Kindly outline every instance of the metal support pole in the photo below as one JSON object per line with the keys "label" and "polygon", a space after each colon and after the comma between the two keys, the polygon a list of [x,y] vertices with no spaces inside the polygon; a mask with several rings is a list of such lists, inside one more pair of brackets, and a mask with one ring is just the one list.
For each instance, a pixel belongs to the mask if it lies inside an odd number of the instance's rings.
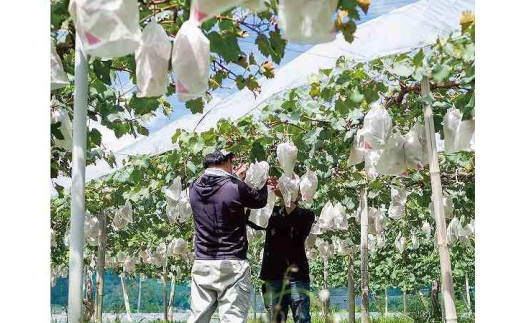
{"label": "metal support pole", "polygon": [[82,322],[82,285],[83,263],[84,233],[85,197],[85,158],[87,129],[86,125],[88,101],[88,64],[86,55],[83,51],[79,35],[76,32],[75,63],[75,79],[74,102],[73,129],[72,172],[71,201],[70,249],[69,266],[68,313],[68,322],[74,323],[78,323]]}
{"label": "metal support pole", "polygon": [[367,189],[363,187],[361,194],[360,205],[361,203],[361,297],[362,305],[361,303],[362,315],[362,323],[370,323],[369,308],[369,289],[368,266],[368,217],[367,194]]}
{"label": "metal support pole", "polygon": [[[436,225],[437,241],[440,259],[442,286],[442,291],[444,306],[446,313],[446,323],[457,323],[457,316],[455,304],[453,281],[449,251],[447,246],[446,225],[443,202],[443,198],[438,158],[436,146],[434,125],[432,109],[429,104],[425,104],[423,108],[425,126],[426,142],[428,150],[430,175],[432,190],[432,195]],[[421,84],[421,93],[424,98],[430,94],[429,81],[427,77],[423,77]]]}
{"label": "metal support pole", "polygon": [[355,323],[355,288],[354,284],[353,271],[354,269],[353,254],[349,255],[349,261],[347,277],[348,281],[348,288],[349,302],[348,306],[349,310],[348,309],[349,315],[349,323]]}
{"label": "metal support pole", "polygon": [[98,216],[100,229],[98,237],[98,257],[97,262],[96,297],[96,303],[95,307],[96,319],[95,318],[96,323],[102,323],[103,302],[104,290],[105,259],[106,247],[106,216],[105,211],[102,211],[100,215]]}
{"label": "metal support pole", "polygon": [[384,316],[387,317],[388,315],[388,287],[385,287],[385,312]]}
{"label": "metal support pole", "polygon": [[141,294],[142,286],[142,277],[140,277],[139,280],[138,296],[137,307],[137,313],[140,313]]}

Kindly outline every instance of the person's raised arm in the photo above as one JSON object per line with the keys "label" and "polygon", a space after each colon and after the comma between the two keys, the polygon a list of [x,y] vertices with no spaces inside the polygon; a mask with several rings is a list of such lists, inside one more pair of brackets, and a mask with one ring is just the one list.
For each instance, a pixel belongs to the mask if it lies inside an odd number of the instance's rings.
{"label": "person's raised arm", "polygon": [[267,189],[267,184],[262,188],[258,190],[252,188],[243,182],[239,182],[238,185],[241,201],[244,207],[247,207],[253,209],[259,209],[265,207],[267,203],[267,198],[268,194]]}

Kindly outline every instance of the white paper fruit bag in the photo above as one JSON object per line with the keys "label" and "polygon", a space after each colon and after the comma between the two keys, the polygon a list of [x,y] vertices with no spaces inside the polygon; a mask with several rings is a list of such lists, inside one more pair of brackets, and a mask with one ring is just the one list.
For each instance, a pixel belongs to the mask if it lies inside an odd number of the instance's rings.
{"label": "white paper fruit bag", "polygon": [[124,206],[120,208],[116,211],[114,216],[113,223],[116,228],[121,229],[125,228],[128,224],[133,222],[133,215],[132,207],[129,201]]}
{"label": "white paper fruit bag", "polygon": [[376,239],[377,237],[377,248],[382,248],[384,247],[386,243],[386,239],[384,235],[384,234],[380,233],[382,234],[377,234]]}
{"label": "white paper fruit bag", "polygon": [[86,53],[93,56],[105,58],[119,57],[134,53],[139,45],[141,34],[139,24],[139,12],[137,0],[72,0],[69,4],[69,11],[75,23],[76,29],[79,34]]}
{"label": "white paper fruit bag", "polygon": [[56,146],[67,150],[72,152],[72,124],[70,118],[66,109],[58,107],[52,111],[51,118],[52,123],[60,123],[59,129],[64,139],[55,138],[55,144]]}
{"label": "white paper fruit bag", "polygon": [[267,202],[266,206],[260,209],[251,209],[250,218],[248,219],[254,223],[262,227],[266,227],[268,223],[268,221],[272,213],[276,200],[276,196],[272,190],[268,190],[268,195]]}
{"label": "white paper fruit bag", "polygon": [[284,175],[291,178],[294,172],[294,167],[297,160],[298,148],[289,142],[278,144],[277,151],[277,158],[283,170]]}
{"label": "white paper fruit bag", "polygon": [[182,238],[174,238],[170,243],[168,247],[168,248],[170,255],[175,256],[183,255],[187,250],[187,242]]}
{"label": "white paper fruit bag", "polygon": [[334,228],[338,230],[348,230],[349,227],[348,222],[348,217],[346,213],[346,208],[339,202],[334,205],[332,211],[334,222]]}
{"label": "white paper fruit bag", "polygon": [[422,226],[422,230],[425,234],[427,239],[429,240],[431,237],[431,231],[432,231],[431,227],[429,223],[425,221]]}
{"label": "white paper fruit bag", "polygon": [[321,239],[317,239],[316,244],[318,250],[323,259],[328,259],[330,256],[332,251],[332,247],[330,243],[327,241]]}
{"label": "white paper fruit bag", "polygon": [[57,54],[55,46],[53,42],[51,42],[51,90],[58,89],[64,87],[69,84],[68,78],[63,68],[61,60],[58,54]]}
{"label": "white paper fruit bag", "polygon": [[383,204],[382,208],[376,209],[374,220],[374,226],[375,232],[379,235],[383,233],[385,226],[386,222],[385,213],[386,210]]}
{"label": "white paper fruit bag", "polygon": [[305,247],[306,249],[310,249],[314,247],[316,242],[317,236],[316,234],[312,234],[312,233],[308,235],[305,241]]}
{"label": "white paper fruit bag", "polygon": [[329,230],[333,228],[334,228],[334,206],[329,200],[324,206],[321,211],[318,221],[319,228],[322,230]]}
{"label": "white paper fruit bag", "polygon": [[348,162],[348,166],[356,165],[362,162],[364,159],[365,142],[364,140],[363,129],[359,129],[354,136],[353,142],[350,151]]}
{"label": "white paper fruit bag", "polygon": [[251,163],[246,173],[245,182],[247,184],[251,187],[255,189],[261,189],[265,184],[268,178],[269,170],[269,164],[265,161]]}
{"label": "white paper fruit bag", "polygon": [[166,92],[168,83],[168,68],[171,52],[171,43],[169,38],[162,26],[154,21],[152,21],[146,25],[143,32],[140,45],[135,54],[136,64],[136,77],[137,97],[155,97],[163,95]]}
{"label": "white paper fruit bag", "polygon": [[335,39],[335,34],[332,16],[337,6],[337,0],[280,0],[278,6],[278,12],[281,26],[284,38],[294,42],[305,43],[313,43],[328,42]]}
{"label": "white paper fruit bag", "polygon": [[166,197],[167,203],[174,203],[178,202],[181,196],[182,190],[182,184],[180,176],[177,176],[169,187],[164,189],[163,191]]}
{"label": "white paper fruit bag", "polygon": [[376,166],[376,170],[379,174],[388,175],[400,175],[406,171],[405,152],[404,148],[405,140],[398,130],[395,133],[391,134],[379,159]]}
{"label": "white paper fruit bag", "polygon": [[377,250],[377,239],[375,235],[369,233],[368,235],[368,239],[367,244],[369,253],[375,253]]}
{"label": "white paper fruit bag", "polygon": [[420,170],[424,169],[423,158],[423,147],[420,141],[419,135],[413,127],[404,137],[405,142],[404,143],[404,149],[406,164],[407,167]]}
{"label": "white paper fruit bag", "polygon": [[414,250],[418,249],[420,244],[419,241],[418,237],[416,235],[414,231],[411,236],[411,249]]}
{"label": "white paper fruit bag", "polygon": [[133,273],[135,270],[136,261],[135,258],[131,257],[127,257],[124,261],[123,266],[125,272],[129,273]]}
{"label": "white paper fruit bag", "polygon": [[418,123],[417,123],[412,127],[411,131],[414,131],[417,135],[422,148],[422,165],[424,166],[429,164],[428,150],[426,142],[426,135],[424,126]]}
{"label": "white paper fruit bag", "polygon": [[243,6],[249,9],[254,12],[259,13],[264,11],[268,9],[268,8],[266,5],[266,0],[244,0],[243,2]]}
{"label": "white paper fruit bag", "polygon": [[386,109],[380,105],[376,105],[369,110],[364,119],[363,130],[364,128],[365,149],[369,150],[374,149],[383,149],[391,133],[392,125],[392,120]]}
{"label": "white paper fruit bag", "polygon": [[370,180],[377,178],[378,174],[376,167],[378,163],[383,151],[381,150],[367,150],[369,151],[365,151],[364,155],[365,163],[365,170],[367,178]]}
{"label": "white paper fruit bag", "polygon": [[474,118],[469,120],[462,121],[459,127],[458,140],[458,144],[456,148],[457,151],[474,151],[474,144],[475,126],[475,122]]}
{"label": "white paper fruit bag", "polygon": [[453,108],[449,108],[444,118],[444,123],[443,127],[444,133],[444,149],[446,153],[453,153],[458,151],[457,149],[459,138],[459,128],[461,124],[462,116],[460,110]]}
{"label": "white paper fruit bag", "polygon": [[[447,196],[449,197],[443,197],[443,199],[444,215],[446,219],[450,219],[453,218],[453,201],[451,196]],[[430,215],[431,215],[433,219],[435,219],[435,215],[433,202],[430,202],[429,207],[430,211]]]}
{"label": "white paper fruit bag", "polygon": [[399,233],[395,240],[395,245],[399,252],[402,254],[406,247],[406,239],[402,234],[400,231]]}
{"label": "white paper fruit bag", "polygon": [[369,207],[368,210],[368,233],[374,235],[376,234],[375,225],[375,219],[377,211],[377,209],[373,207]]}
{"label": "white paper fruit bag", "polygon": [[298,174],[293,174],[292,178],[287,177],[285,174],[280,177],[277,187],[280,189],[284,200],[285,207],[290,207],[292,201],[293,203],[297,199],[299,191],[299,182],[300,180]]}
{"label": "white paper fruit bag", "polygon": [[453,244],[458,240],[461,230],[462,230],[462,226],[460,222],[457,217],[454,217],[450,222],[447,228],[447,241],[448,245],[452,245]]}
{"label": "white paper fruit bag", "polygon": [[190,203],[188,194],[186,192],[189,190],[185,190],[181,195],[181,197],[179,201],[179,207],[178,205],[179,211],[179,221],[180,223],[184,223],[192,214],[191,204]]}
{"label": "white paper fruit bag", "polygon": [[318,184],[318,179],[315,173],[315,172],[309,170],[301,177],[300,184],[300,191],[302,195],[302,201],[308,202],[312,201],[313,198],[317,190]]}
{"label": "white paper fruit bag", "polygon": [[388,216],[394,220],[398,220],[405,216],[405,209],[407,194],[405,188],[399,188],[391,187],[391,204],[388,211]]}
{"label": "white paper fruit bag", "polygon": [[180,101],[184,102],[202,96],[208,88],[210,55],[210,43],[195,22],[189,20],[184,22],[179,31],[174,42],[172,52],[172,67],[174,74],[177,95]]}
{"label": "white paper fruit bag", "polygon": [[201,23],[210,19],[214,17],[218,14],[222,13],[241,3],[244,0],[192,0],[191,4],[190,13],[190,19],[200,24]]}
{"label": "white paper fruit bag", "polygon": [[338,239],[334,239],[332,243],[333,243],[333,248],[336,254],[340,255],[341,256],[347,256],[353,253],[353,247],[352,249],[353,243],[349,240],[351,239],[342,240]]}

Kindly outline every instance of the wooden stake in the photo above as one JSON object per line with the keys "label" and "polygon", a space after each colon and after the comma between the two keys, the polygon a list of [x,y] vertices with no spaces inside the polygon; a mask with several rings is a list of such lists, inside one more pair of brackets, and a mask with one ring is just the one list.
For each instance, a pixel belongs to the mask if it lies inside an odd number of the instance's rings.
{"label": "wooden stake", "polygon": [[[323,271],[324,283],[324,289],[329,290],[328,285],[328,260],[326,259],[324,259],[324,267]],[[325,322],[328,322],[328,317],[330,313],[330,297],[325,301],[324,306],[324,312]]]}
{"label": "wooden stake", "polygon": [[[453,281],[449,251],[447,246],[446,229],[446,224],[444,212],[442,188],[435,137],[435,132],[432,109],[429,104],[424,104],[423,110],[424,116],[427,149],[428,149],[430,176],[431,182],[433,203],[435,216],[438,248],[439,252],[441,272],[443,297],[444,306],[446,313],[446,323],[457,323],[457,316],[455,304]],[[424,98],[430,95],[429,81],[426,75],[421,82],[421,93]]]}
{"label": "wooden stake", "polygon": [[127,318],[128,322],[133,322],[131,315],[131,310],[129,300],[128,293],[125,282],[124,277],[125,279],[125,274],[123,271],[120,276],[122,286],[124,301]]}
{"label": "wooden stake", "polygon": [[169,319],[173,322],[174,303],[175,295],[176,278],[176,274],[175,272],[171,274],[171,284],[169,300],[168,305],[168,313]]}
{"label": "wooden stake", "polygon": [[164,321],[168,321],[168,313],[167,294],[167,286],[166,269],[164,269],[164,271],[162,275],[161,276],[162,287],[163,301],[163,315]]}
{"label": "wooden stake", "polygon": [[253,318],[256,322],[257,310],[257,302],[256,287],[254,286],[252,286],[253,294]]}
{"label": "wooden stake", "polygon": [[349,323],[355,323],[355,290],[353,274],[353,270],[354,266],[353,261],[353,255],[349,255],[348,279],[348,283],[349,305]]}
{"label": "wooden stake", "polygon": [[102,323],[103,302],[104,290],[104,281],[105,265],[106,243],[106,215],[103,210],[98,216],[99,226],[98,244],[97,267],[96,291],[95,316],[96,323]]}
{"label": "wooden stake", "polygon": [[469,281],[467,273],[466,272],[465,277],[466,293],[467,305],[470,316],[472,315],[472,308],[471,299],[470,290]]}
{"label": "wooden stake", "polygon": [[362,323],[370,323],[369,310],[369,288],[368,265],[368,219],[367,196],[367,189],[363,188],[361,194],[361,261],[361,275],[362,319]]}

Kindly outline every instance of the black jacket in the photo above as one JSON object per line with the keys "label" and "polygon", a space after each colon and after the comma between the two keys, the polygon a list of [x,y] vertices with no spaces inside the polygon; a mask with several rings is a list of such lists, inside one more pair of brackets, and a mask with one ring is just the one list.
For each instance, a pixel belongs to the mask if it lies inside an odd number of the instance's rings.
{"label": "black jacket", "polygon": [[246,230],[246,218],[244,207],[256,209],[264,207],[267,203],[267,185],[259,190],[252,189],[247,184],[232,176],[216,176],[204,174],[190,186],[190,202],[193,213],[195,226],[195,259],[209,260],[216,259],[247,259],[248,244]]}
{"label": "black jacket", "polygon": [[266,236],[260,278],[263,280],[283,280],[285,273],[290,266],[296,266],[299,271],[289,273],[289,277],[291,281],[310,281],[309,274],[309,267],[305,249],[305,241],[310,232],[313,223],[315,219],[314,213],[310,210],[298,207],[287,216],[285,207],[281,206],[275,206],[271,217],[270,217],[266,231]]}

